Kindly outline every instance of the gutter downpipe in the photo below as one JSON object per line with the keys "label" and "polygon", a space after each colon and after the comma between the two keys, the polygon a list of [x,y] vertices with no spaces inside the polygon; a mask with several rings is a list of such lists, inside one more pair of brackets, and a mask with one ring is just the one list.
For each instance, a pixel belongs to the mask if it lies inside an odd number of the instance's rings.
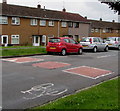
{"label": "gutter downpipe", "polygon": [[58,21],[58,38],[60,35],[60,21]]}

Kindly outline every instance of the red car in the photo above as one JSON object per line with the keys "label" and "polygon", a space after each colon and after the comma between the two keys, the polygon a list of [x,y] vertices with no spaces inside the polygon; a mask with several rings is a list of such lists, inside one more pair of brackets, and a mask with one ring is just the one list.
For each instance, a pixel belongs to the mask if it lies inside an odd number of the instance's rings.
{"label": "red car", "polygon": [[68,53],[75,53],[82,54],[82,51],[83,47],[77,42],[71,38],[67,37],[53,37],[55,38],[50,38],[48,44],[46,48],[47,53],[55,52],[59,53],[64,56],[65,55]]}

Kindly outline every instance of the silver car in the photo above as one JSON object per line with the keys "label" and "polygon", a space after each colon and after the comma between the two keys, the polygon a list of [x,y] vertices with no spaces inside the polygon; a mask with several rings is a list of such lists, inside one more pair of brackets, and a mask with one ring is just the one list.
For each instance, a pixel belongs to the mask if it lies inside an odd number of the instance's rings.
{"label": "silver car", "polygon": [[108,43],[109,48],[118,48],[116,49],[120,50],[120,37],[107,37],[106,42],[107,43]]}
{"label": "silver car", "polygon": [[108,43],[104,42],[103,39],[102,39],[99,37],[83,37],[81,41],[80,42],[80,43],[83,47],[83,49],[90,49],[94,52],[97,52],[99,50],[108,51]]}

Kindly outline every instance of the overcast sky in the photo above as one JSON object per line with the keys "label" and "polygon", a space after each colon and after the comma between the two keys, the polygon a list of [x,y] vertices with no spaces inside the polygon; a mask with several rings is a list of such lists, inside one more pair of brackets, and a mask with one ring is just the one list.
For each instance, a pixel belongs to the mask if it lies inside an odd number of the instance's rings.
{"label": "overcast sky", "polygon": [[[118,21],[118,15],[114,13],[114,11],[110,9],[108,5],[104,4],[97,0],[7,0],[8,5],[9,4],[12,4],[26,6],[33,7],[37,7],[38,2],[40,5],[41,3],[42,9],[45,6],[46,9],[57,10],[61,11],[63,8],[64,7],[65,7],[67,12],[78,13],[84,17],[87,16],[88,19],[100,20],[98,19],[102,18],[104,22],[105,21],[111,21],[113,20]],[[1,3],[3,1],[1,0],[0,0]]]}

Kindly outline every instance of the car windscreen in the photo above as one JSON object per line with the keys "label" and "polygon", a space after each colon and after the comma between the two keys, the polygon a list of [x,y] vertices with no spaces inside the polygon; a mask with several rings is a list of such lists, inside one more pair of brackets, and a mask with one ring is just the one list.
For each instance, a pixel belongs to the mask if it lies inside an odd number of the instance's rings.
{"label": "car windscreen", "polygon": [[60,39],[55,38],[51,38],[50,40],[49,38],[49,42],[53,43],[57,43],[60,42]]}
{"label": "car windscreen", "polygon": [[89,38],[85,37],[86,38],[82,38],[81,42],[90,42]]}

